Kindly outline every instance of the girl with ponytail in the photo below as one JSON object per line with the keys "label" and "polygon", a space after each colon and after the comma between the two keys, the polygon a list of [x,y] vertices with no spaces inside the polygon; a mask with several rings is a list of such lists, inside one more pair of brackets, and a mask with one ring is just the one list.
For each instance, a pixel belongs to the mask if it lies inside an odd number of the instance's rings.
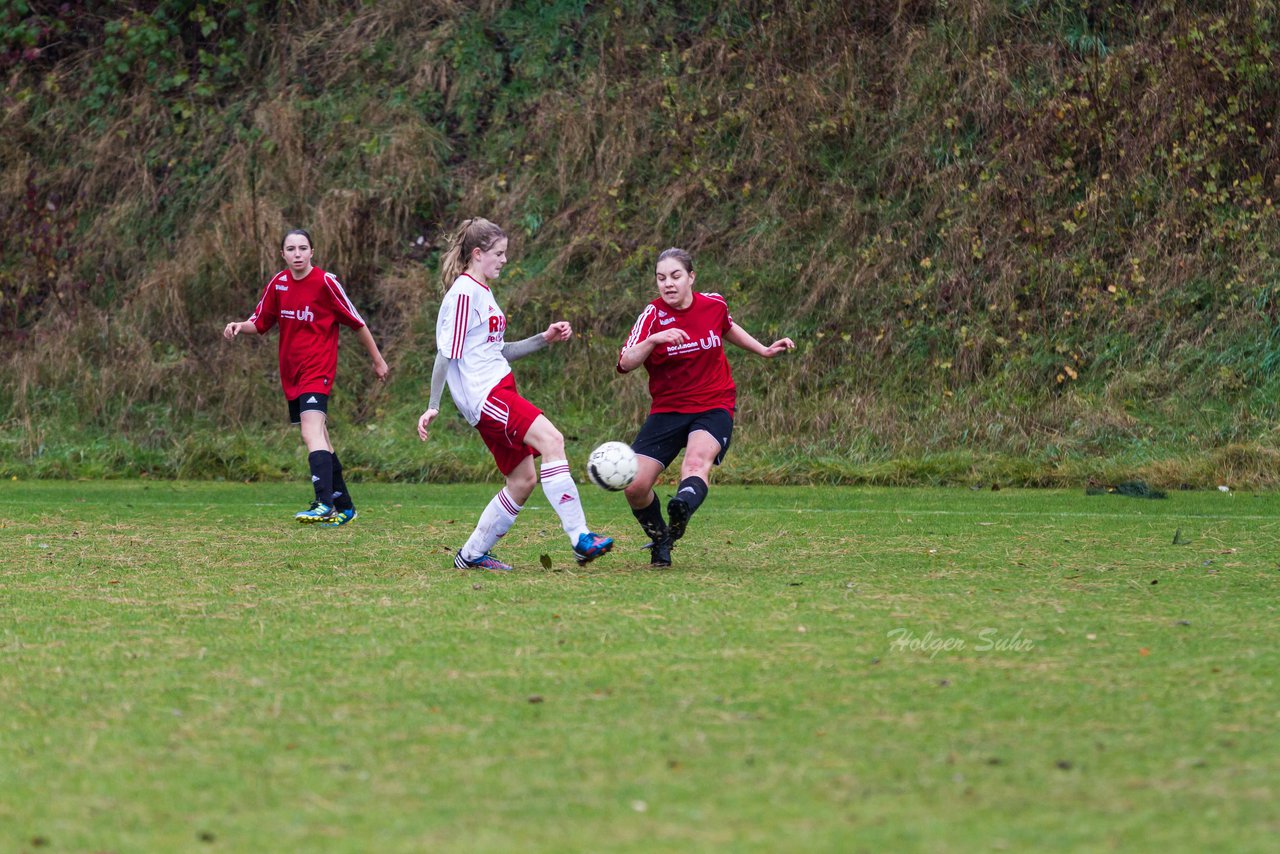
{"label": "girl with ponytail", "polygon": [[[518,393],[510,363],[572,336],[568,321],[553,321],[544,332],[517,342],[505,342],[506,319],[491,288],[507,261],[508,238],[499,226],[481,217],[465,220],[453,235],[442,261],[442,283],[446,289],[436,324],[437,355],[432,376],[429,405],[417,422],[419,437],[426,442],[432,422],[438,415],[443,386],[447,385],[457,410],[478,430],[507,483],[487,505],[469,539],[456,552],[454,565],[459,568],[510,571],[512,567],[490,554],[498,539],[507,533],[539,481],[569,540],[575,560],[581,566],[612,550],[613,539],[595,534],[589,529],[567,457],[563,435],[542,412]],[[535,469],[534,458],[543,457],[540,471]]]}

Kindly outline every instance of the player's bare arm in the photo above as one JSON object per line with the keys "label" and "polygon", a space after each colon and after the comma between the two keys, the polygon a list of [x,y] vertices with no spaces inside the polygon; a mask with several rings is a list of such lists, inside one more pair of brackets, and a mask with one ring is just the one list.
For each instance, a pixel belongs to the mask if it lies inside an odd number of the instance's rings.
{"label": "player's bare arm", "polygon": [[385,380],[389,372],[389,367],[383,358],[367,325],[360,328],[357,334],[361,343],[365,348],[372,360],[375,375],[379,381]]}
{"label": "player's bare arm", "polygon": [[794,349],[795,345],[791,338],[778,339],[769,346],[765,346],[735,322],[725,337],[726,341],[745,350],[767,358],[772,358],[777,355]]}
{"label": "player's bare arm", "polygon": [[258,334],[257,327],[250,321],[235,321],[228,323],[224,330],[223,335],[226,340],[230,340],[239,334],[250,334],[254,335]]}
{"label": "player's bare arm", "polygon": [[641,365],[658,346],[683,344],[690,340],[688,333],[679,328],[673,327],[653,334],[622,352],[618,364],[623,372],[628,372]]}
{"label": "player's bare arm", "polygon": [[418,423],[418,434],[421,441],[427,441],[429,437],[429,429],[431,424],[438,415],[439,411],[433,408],[428,408],[420,417]]}
{"label": "player's bare arm", "polygon": [[553,343],[568,340],[572,335],[572,329],[569,321],[556,321],[549,325],[543,336],[547,343]]}

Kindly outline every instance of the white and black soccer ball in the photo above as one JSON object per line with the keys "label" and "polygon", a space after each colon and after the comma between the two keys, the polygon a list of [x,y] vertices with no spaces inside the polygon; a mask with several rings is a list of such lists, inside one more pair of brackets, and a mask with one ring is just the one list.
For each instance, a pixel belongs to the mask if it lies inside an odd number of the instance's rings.
{"label": "white and black soccer ball", "polygon": [[619,491],[626,488],[635,478],[638,470],[636,457],[629,445],[618,441],[609,441],[600,445],[590,454],[587,465],[587,474],[592,483],[607,491]]}

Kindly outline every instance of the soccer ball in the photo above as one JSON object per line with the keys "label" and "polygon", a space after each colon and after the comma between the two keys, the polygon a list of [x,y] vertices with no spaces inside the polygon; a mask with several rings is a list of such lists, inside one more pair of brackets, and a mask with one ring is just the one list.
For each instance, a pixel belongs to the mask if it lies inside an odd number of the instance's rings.
{"label": "soccer ball", "polygon": [[635,479],[637,472],[637,462],[634,452],[627,444],[617,441],[609,441],[600,445],[590,454],[587,465],[587,473],[590,480],[596,485],[608,491],[619,491],[627,487]]}

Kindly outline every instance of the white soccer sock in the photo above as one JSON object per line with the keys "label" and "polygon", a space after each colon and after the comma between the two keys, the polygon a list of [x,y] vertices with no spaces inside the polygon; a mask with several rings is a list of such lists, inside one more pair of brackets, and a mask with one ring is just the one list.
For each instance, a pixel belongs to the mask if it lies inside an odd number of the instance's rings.
{"label": "white soccer sock", "polygon": [[475,529],[460,551],[462,557],[472,562],[494,547],[497,541],[510,530],[522,507],[515,502],[505,486],[486,506]]}
{"label": "white soccer sock", "polygon": [[543,461],[540,477],[542,488],[549,502],[560,518],[563,529],[569,537],[572,545],[576,546],[580,535],[588,532],[585,516],[580,500],[576,484],[572,478],[570,465],[567,460]]}

